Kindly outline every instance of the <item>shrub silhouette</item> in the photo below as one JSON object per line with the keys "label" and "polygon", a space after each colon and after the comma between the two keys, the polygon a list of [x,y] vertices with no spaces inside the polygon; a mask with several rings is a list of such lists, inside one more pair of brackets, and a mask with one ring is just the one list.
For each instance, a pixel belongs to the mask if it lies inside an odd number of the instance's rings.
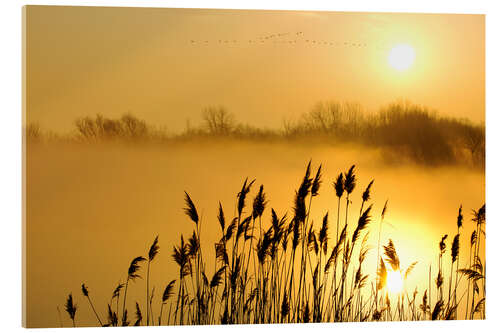
{"label": "shrub silhouette", "polygon": [[98,141],[123,140],[134,140],[147,139],[149,134],[149,129],[145,122],[130,114],[125,114],[119,119],[110,119],[98,114],[95,118],[89,117],[80,118],[76,120],[75,125],[77,130],[78,136],[84,140],[94,142]]}
{"label": "shrub silhouette", "polygon": [[31,143],[32,142],[38,142],[42,139],[43,135],[39,123],[35,122],[32,122],[28,124],[23,129],[24,138],[27,142]]}

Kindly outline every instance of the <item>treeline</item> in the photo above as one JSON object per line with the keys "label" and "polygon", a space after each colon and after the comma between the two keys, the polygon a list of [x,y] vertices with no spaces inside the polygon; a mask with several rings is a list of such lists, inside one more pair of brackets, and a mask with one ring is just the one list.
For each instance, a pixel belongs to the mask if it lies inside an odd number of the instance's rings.
{"label": "treeline", "polygon": [[442,117],[422,106],[406,103],[396,103],[383,108],[376,113],[368,114],[357,104],[320,103],[311,111],[303,116],[300,120],[285,127],[287,136],[298,137],[321,135],[328,138],[329,142],[350,142],[388,149],[393,152],[410,158],[415,161],[430,165],[463,162],[467,159],[477,165],[484,166],[485,152],[485,125],[475,125],[468,121],[447,117]]}
{"label": "treeline", "polygon": [[418,163],[428,165],[455,164],[470,164],[475,166],[484,167],[485,159],[485,128],[483,124],[474,124],[469,121],[439,115],[422,106],[408,103],[397,103],[391,104],[375,113],[366,113],[359,104],[351,103],[326,102],[317,104],[313,109],[294,121],[285,120],[282,127],[278,129],[262,129],[237,122],[233,114],[222,107],[209,107],[202,111],[202,124],[193,127],[188,123],[184,131],[180,133],[170,133],[164,128],[157,128],[130,114],[126,114],[119,118],[113,119],[98,115],[94,117],[83,117],[76,120],[73,132],[65,136],[43,132],[37,124],[28,124],[25,130],[27,142],[57,141],[92,142],[169,143],[212,139],[217,140],[231,139],[236,140],[285,142],[334,145],[343,144],[356,144],[379,148],[388,156],[397,156],[397,161],[403,157]]}

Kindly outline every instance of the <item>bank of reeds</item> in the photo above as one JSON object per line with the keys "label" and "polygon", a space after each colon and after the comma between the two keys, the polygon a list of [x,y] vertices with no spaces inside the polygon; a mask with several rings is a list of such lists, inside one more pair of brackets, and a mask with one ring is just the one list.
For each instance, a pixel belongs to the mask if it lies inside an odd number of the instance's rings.
{"label": "bank of reeds", "polygon": [[[154,286],[150,286],[150,271],[154,258],[163,253],[156,236],[147,255],[134,258],[126,274],[126,282],[117,286],[107,307],[107,321],[103,322],[95,309],[86,286],[82,283],[82,291],[95,315],[97,324],[104,326],[152,325],[179,325],[289,323],[399,320],[485,319],[485,265],[480,258],[480,247],[485,237],[485,206],[473,211],[474,230],[469,242],[461,242],[461,229],[465,220],[460,206],[457,219],[457,233],[450,245],[445,234],[436,247],[437,263],[429,268],[429,283],[412,288],[404,283],[413,270],[419,266],[417,262],[406,265],[400,259],[394,241],[389,237],[386,245],[381,244],[380,234],[388,208],[387,201],[381,212],[376,212],[371,204],[373,180],[357,195],[359,184],[354,166],[337,176],[334,182],[324,181],[321,166],[314,172],[310,162],[295,192],[291,214],[279,215],[269,204],[263,185],[259,186],[252,201],[251,194],[256,182],[246,179],[236,196],[235,215],[230,217],[220,203],[214,220],[203,221],[191,196],[185,192],[185,212],[193,226],[193,232],[186,240],[183,235],[170,253],[179,270],[164,278],[166,282],[161,299],[153,300]],[[201,223],[217,223],[220,228],[220,238],[214,245],[216,259],[213,268],[204,260],[201,240]],[[337,198],[330,210],[322,213],[323,219],[316,224],[311,217],[316,198],[323,191],[334,191]],[[131,283],[143,274],[144,269],[146,276],[146,298],[135,300],[135,318],[131,318],[127,303],[127,289],[138,286]],[[371,248],[367,242],[370,229],[378,233],[376,270],[367,266],[365,260]],[[66,303],[66,311],[75,326],[77,310],[70,293]],[[465,267],[459,265],[459,253],[469,256]],[[450,267],[449,275],[444,276],[444,267]],[[390,292],[400,282],[404,287]],[[143,318],[141,309],[146,308],[146,319]]]}

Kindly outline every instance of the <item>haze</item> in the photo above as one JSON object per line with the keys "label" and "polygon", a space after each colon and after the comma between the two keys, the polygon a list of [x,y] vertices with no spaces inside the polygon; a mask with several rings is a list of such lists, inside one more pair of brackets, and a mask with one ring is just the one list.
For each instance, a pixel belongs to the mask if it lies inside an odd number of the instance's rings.
{"label": "haze", "polygon": [[[65,132],[71,129],[77,117],[101,113],[114,118],[128,111],[149,122],[176,131],[185,128],[187,120],[197,124],[203,108],[213,105],[226,107],[239,121],[260,127],[281,127],[283,119],[294,118],[307,111],[319,100],[357,101],[372,111],[396,99],[404,98],[437,110],[444,115],[484,122],[484,15],[349,13],[331,12],[258,11],[74,7],[27,6],[27,121],[40,123],[43,128]],[[399,44],[409,44],[416,52],[415,62],[407,71],[399,72],[389,66],[387,58],[392,47]],[[257,38],[285,33],[277,42],[249,43]]]}
{"label": "haze", "polygon": [[[184,214],[184,189],[191,195],[202,217],[202,242],[209,277],[213,274],[214,253],[213,244],[221,238],[217,217],[218,201],[222,203],[228,219],[233,216],[237,194],[245,178],[256,179],[256,185],[250,194],[247,211],[251,211],[251,203],[259,185],[263,184],[269,203],[263,218],[264,227],[270,226],[270,207],[274,208],[280,216],[286,212],[292,217],[293,195],[303,176],[307,162],[311,158],[315,167],[322,163],[325,180],[312,208],[315,228],[319,228],[322,217],[328,210],[331,216],[330,237],[335,239],[336,198],[332,183],[337,174],[356,164],[358,184],[353,196],[354,212],[359,209],[361,193],[369,182],[374,179],[372,194],[374,207],[369,242],[371,248],[366,269],[371,284],[374,279],[378,223],[385,200],[389,199],[386,223],[383,228],[381,242],[385,245],[390,237],[394,240],[403,268],[415,261],[419,261],[408,283],[409,293],[418,285],[421,294],[426,287],[429,264],[433,265],[433,275],[437,271],[438,243],[443,234],[452,234],[456,229],[456,217],[460,203],[464,207],[463,253],[467,253],[467,240],[473,229],[470,211],[480,207],[484,201],[484,173],[460,168],[429,168],[406,166],[388,168],[377,153],[348,148],[340,149],[265,144],[210,144],[201,149],[198,143],[168,148],[75,147],[34,147],[30,150],[27,172],[27,321],[29,327],[58,327],[57,305],[61,309],[64,326],[70,326],[63,304],[68,293],[72,291],[79,306],[78,325],[93,325],[95,320],[80,291],[81,282],[88,285],[99,312],[104,314],[113,289],[126,278],[126,271],[132,258],[146,253],[155,236],[159,234],[160,250],[158,260],[152,267],[152,286],[156,286],[156,295],[160,295],[165,284],[176,277],[178,269],[171,257],[173,246],[179,243],[181,233],[186,239],[192,232],[194,225]],[[130,287],[130,309],[135,299],[143,302],[145,281],[140,279]],[[469,259],[463,254],[461,268]]]}
{"label": "haze", "polygon": [[[455,267],[467,267],[469,242],[474,226],[471,213],[485,203],[484,15],[473,15],[211,10],[26,6],[26,39],[25,189],[25,325],[32,327],[53,327],[61,325],[56,307],[60,308],[63,326],[71,325],[63,304],[71,292],[78,306],[77,325],[84,326],[97,324],[81,293],[81,283],[87,284],[98,312],[104,316],[114,287],[125,280],[131,259],[145,254],[157,234],[160,239],[159,259],[152,264],[151,285],[155,287],[156,303],[166,283],[177,277],[178,269],[172,259],[172,247],[191,234],[194,226],[184,213],[184,190],[191,196],[202,219],[201,243],[209,277],[214,273],[214,243],[221,238],[216,211],[221,201],[228,221],[234,216],[236,196],[246,177],[257,180],[247,199],[245,214],[249,213],[259,184],[263,184],[268,202],[262,221],[268,228],[271,208],[292,220],[294,196],[310,159],[315,172],[321,163],[324,180],[310,212],[317,230],[325,212],[330,212],[330,238],[334,239],[337,200],[332,184],[337,175],[355,164],[357,184],[353,194],[348,233],[350,237],[360,206],[362,190],[374,179],[369,205],[373,203],[368,243],[374,249],[383,202],[390,200],[380,244],[393,240],[403,268],[418,260],[413,274],[407,281],[410,294],[417,285],[420,299],[429,282],[429,264],[436,278],[440,239],[448,233],[448,253],[457,227],[458,208],[463,205],[462,253]],[[139,279],[131,285],[126,305],[131,314],[135,300],[144,303],[145,282]],[[376,250],[367,255],[368,284],[374,283],[376,274]],[[392,48],[403,45],[403,58],[389,60]],[[408,100],[414,104],[396,103],[376,114],[363,116],[398,100]],[[477,255],[484,260],[484,240]],[[467,284],[457,287],[463,295]],[[442,271],[450,277],[448,265]],[[462,301],[458,310],[466,312]]]}

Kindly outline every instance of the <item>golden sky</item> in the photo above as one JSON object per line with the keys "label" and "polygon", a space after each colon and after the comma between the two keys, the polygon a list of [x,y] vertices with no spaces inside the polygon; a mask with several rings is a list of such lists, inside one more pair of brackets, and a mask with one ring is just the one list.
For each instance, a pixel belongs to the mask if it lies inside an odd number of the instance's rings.
{"label": "golden sky", "polygon": [[[27,120],[39,122],[43,127],[61,131],[69,131],[77,117],[99,113],[114,117],[130,112],[150,122],[174,131],[184,128],[188,119],[193,125],[200,122],[202,108],[220,104],[235,114],[238,121],[262,127],[280,127],[284,119],[292,119],[311,109],[316,102],[330,100],[358,102],[371,111],[401,98],[425,105],[444,114],[468,118],[475,122],[483,122],[485,117],[485,15],[443,14],[405,14],[267,11],[74,7],[28,6],[26,18],[27,44]],[[398,71],[388,64],[390,49],[399,44],[410,45],[415,53],[415,61],[406,71]],[[273,36],[263,42],[258,37]]]}

